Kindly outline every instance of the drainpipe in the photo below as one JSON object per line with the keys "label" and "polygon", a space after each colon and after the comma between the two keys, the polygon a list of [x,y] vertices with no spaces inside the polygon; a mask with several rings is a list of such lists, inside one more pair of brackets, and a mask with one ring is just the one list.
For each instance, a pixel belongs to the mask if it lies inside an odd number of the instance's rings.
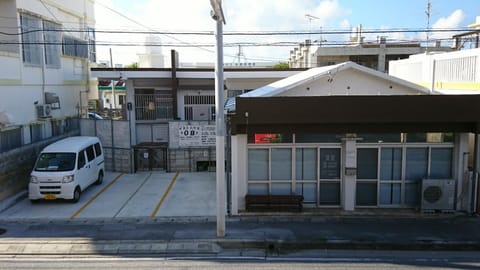
{"label": "drainpipe", "polygon": [[474,147],[473,152],[474,150],[473,161],[473,167],[471,183],[471,201],[470,214],[474,214],[476,210],[476,194],[477,196],[476,189],[476,185],[478,177],[478,150],[479,152],[478,145],[478,136],[479,136],[476,132],[474,135]]}
{"label": "drainpipe", "polygon": [[435,88],[435,76],[436,62],[433,58],[432,60],[432,73],[431,77],[430,94],[432,94],[434,92]]}

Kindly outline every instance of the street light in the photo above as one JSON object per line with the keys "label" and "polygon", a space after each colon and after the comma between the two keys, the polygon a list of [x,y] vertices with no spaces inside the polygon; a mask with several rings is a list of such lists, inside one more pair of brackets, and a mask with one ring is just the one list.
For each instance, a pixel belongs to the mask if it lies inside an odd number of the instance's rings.
{"label": "street light", "polygon": [[225,196],[225,129],[224,110],[223,106],[224,102],[223,93],[224,89],[223,76],[223,24],[226,23],[221,5],[221,0],[209,0],[213,10],[211,13],[212,17],[216,22],[216,30],[215,34],[216,38],[216,51],[215,74],[215,88],[216,138],[216,187],[217,209],[216,213],[217,227],[217,237],[225,237]]}

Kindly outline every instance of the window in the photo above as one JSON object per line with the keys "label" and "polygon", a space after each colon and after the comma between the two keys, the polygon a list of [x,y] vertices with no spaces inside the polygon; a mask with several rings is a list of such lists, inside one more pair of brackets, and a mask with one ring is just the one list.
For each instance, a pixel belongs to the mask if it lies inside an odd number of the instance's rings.
{"label": "window", "polygon": [[74,169],[75,163],[75,153],[42,153],[39,158],[37,162],[35,167],[35,171],[70,171]]}
{"label": "window", "polygon": [[63,46],[62,51],[63,49],[63,54],[65,55],[84,58],[88,58],[89,55],[88,50],[88,45],[87,41],[81,40],[73,37],[65,36],[63,38],[63,43],[62,41]]}
{"label": "window", "polygon": [[296,180],[317,180],[317,148],[296,148]]}
{"label": "window", "polygon": [[427,177],[428,169],[428,148],[407,148],[406,153],[406,174],[405,179],[410,180],[419,181]]}
{"label": "window", "polygon": [[357,174],[356,197],[356,205],[361,206],[377,206],[377,181],[378,172],[377,174],[378,162],[378,149],[374,148],[362,148],[357,150]]}
{"label": "window", "polygon": [[269,180],[268,170],[269,172],[269,149],[249,149],[248,154],[248,180]]}
{"label": "window", "polygon": [[448,179],[452,177],[452,148],[431,148],[431,159],[430,178],[435,179],[435,178],[442,179]]}
{"label": "window", "polygon": [[101,147],[99,143],[97,143],[94,145],[96,154],[97,157],[102,155],[102,151]]}
{"label": "window", "polygon": [[96,62],[96,44],[95,29],[93,28],[87,27],[88,41],[89,60],[92,62]]}
{"label": "window", "polygon": [[381,153],[380,176],[381,180],[401,180],[402,164],[402,148],[381,148]]}
{"label": "window", "polygon": [[292,177],[292,150],[288,148],[272,148],[271,151],[271,170],[272,180],[290,180]]}
{"label": "window", "polygon": [[21,22],[22,40],[22,50],[23,62],[34,65],[42,65],[42,52],[41,45],[43,41],[41,31],[41,20],[38,18],[24,14],[21,14],[20,17]]}
{"label": "window", "polygon": [[378,166],[377,154],[378,150],[374,148],[365,148],[361,149],[358,149],[357,154],[357,179],[377,179],[377,164]]}
{"label": "window", "polygon": [[88,160],[88,162],[90,162],[95,158],[95,154],[93,145],[90,146],[86,148],[86,152]]}
{"label": "window", "polygon": [[340,148],[324,148],[320,150],[320,179],[340,179]]}
{"label": "window", "polygon": [[43,22],[44,35],[45,47],[44,45],[45,55],[45,65],[55,67],[60,67],[60,44],[61,40],[59,31],[60,27],[56,24],[48,21]]}
{"label": "window", "polygon": [[78,153],[78,169],[80,169],[84,167],[86,163],[85,158],[85,150],[83,150]]}

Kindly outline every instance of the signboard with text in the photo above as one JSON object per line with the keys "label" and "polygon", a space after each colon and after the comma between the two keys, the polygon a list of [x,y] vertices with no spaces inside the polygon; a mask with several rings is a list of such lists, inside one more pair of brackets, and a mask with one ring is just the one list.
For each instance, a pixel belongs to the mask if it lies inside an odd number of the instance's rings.
{"label": "signboard with text", "polygon": [[215,146],[216,139],[215,134],[215,125],[179,125],[178,130],[178,145],[181,147],[196,147]]}

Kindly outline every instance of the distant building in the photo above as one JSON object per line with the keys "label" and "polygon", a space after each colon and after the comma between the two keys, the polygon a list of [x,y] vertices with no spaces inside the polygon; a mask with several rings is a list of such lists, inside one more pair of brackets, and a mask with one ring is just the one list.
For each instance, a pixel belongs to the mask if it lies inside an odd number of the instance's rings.
{"label": "distant building", "polygon": [[[321,41],[317,47],[311,40],[307,40],[296,48],[290,52],[289,63],[290,67],[295,68],[307,68],[333,65],[344,62],[351,61],[364,66],[384,72],[388,71],[388,61],[408,58],[410,55],[424,52],[427,48],[423,47],[417,42],[407,42],[395,43],[387,42],[386,37],[380,37],[374,42],[365,42],[362,36],[362,30],[360,25],[350,40],[350,44],[343,46],[323,46]],[[451,51],[452,49],[448,47],[440,47],[440,42],[433,48],[428,48],[431,51]]]}
{"label": "distant building", "polygon": [[137,55],[139,59],[138,66],[140,68],[161,68],[165,67],[164,64],[164,56],[161,45],[161,40],[159,36],[148,35],[145,39],[145,52]]}

